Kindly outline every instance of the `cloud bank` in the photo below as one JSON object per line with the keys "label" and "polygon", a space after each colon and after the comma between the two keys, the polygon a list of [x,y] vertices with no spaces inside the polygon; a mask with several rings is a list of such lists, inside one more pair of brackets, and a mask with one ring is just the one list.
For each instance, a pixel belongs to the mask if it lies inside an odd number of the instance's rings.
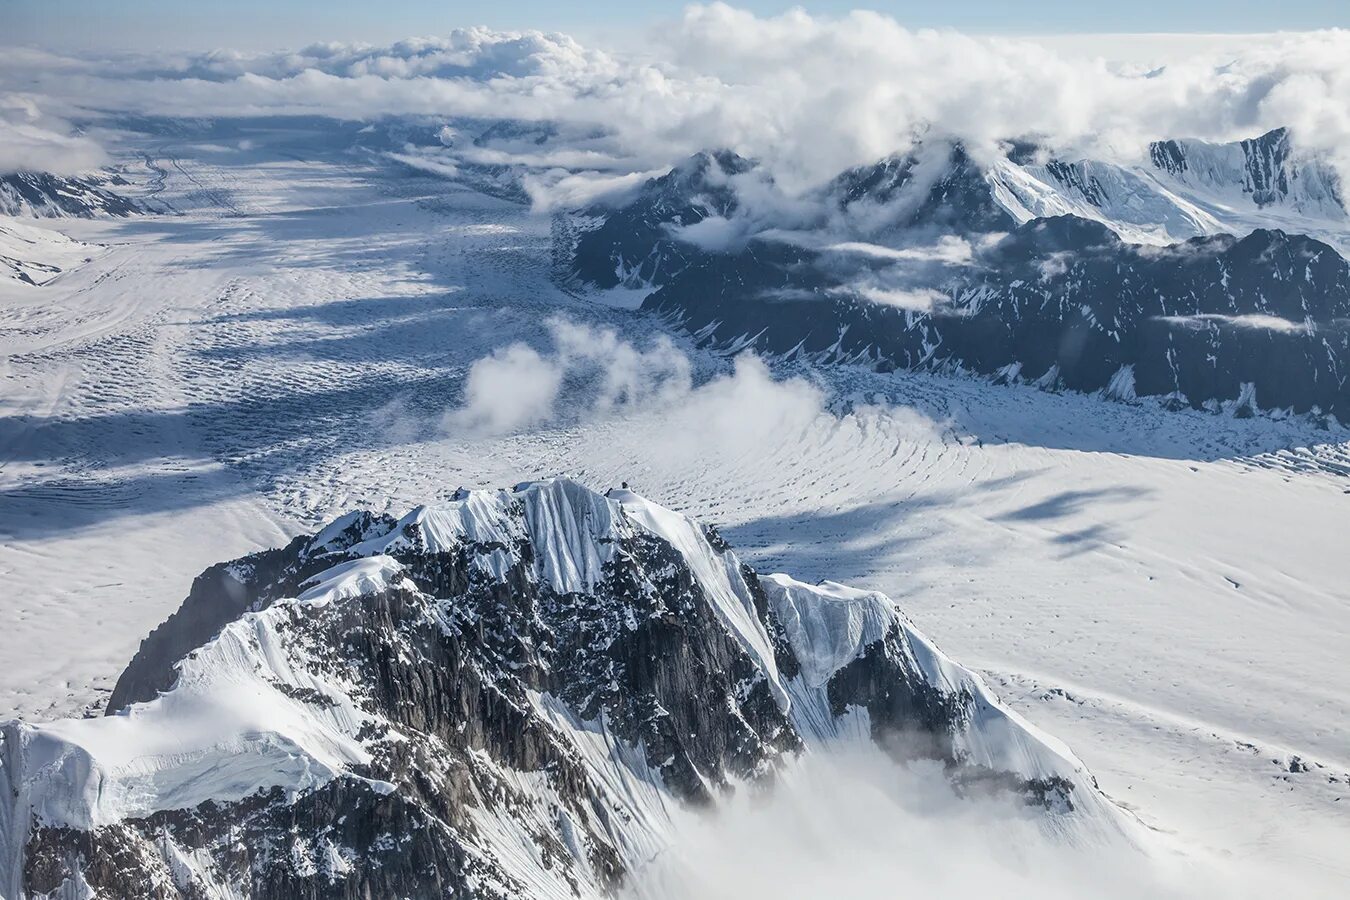
{"label": "cloud bank", "polygon": [[76,174],[103,165],[108,158],[99,144],[90,138],[74,133],[69,123],[58,117],[45,114],[39,104],[39,98],[19,93],[0,93],[0,174],[22,171],[44,171],[62,175]]}
{"label": "cloud bank", "polygon": [[656,29],[640,55],[584,46],[564,35],[538,32],[500,33],[477,28],[384,46],[321,44],[286,53],[246,54],[227,50],[172,58],[79,60],[29,54],[21,64],[0,65],[0,77],[93,109],[190,116],[306,113],[368,120],[390,115],[509,118],[552,124],[544,139],[459,149],[484,158],[530,152],[532,166],[573,178],[568,189],[576,195],[578,170],[611,179],[659,168],[699,149],[724,146],[763,160],[789,189],[814,184],[844,168],[908,148],[922,133],[955,136],[987,151],[1006,137],[1032,136],[1057,149],[1125,160],[1139,157],[1150,139],[1187,136],[1226,141],[1288,124],[1304,147],[1334,154],[1342,165],[1350,142],[1350,31],[1254,36],[1241,48],[1161,60],[1151,69],[1062,53],[1033,40],[975,37],[951,31],[915,30],[878,13],[858,12],[827,19],[797,10],[770,18],[714,4],[690,6],[678,20]]}

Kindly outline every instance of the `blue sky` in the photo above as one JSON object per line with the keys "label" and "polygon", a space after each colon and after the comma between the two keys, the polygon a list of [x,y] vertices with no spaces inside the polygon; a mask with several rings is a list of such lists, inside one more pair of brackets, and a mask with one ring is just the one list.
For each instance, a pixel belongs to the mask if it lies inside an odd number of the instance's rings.
{"label": "blue sky", "polygon": [[[582,4],[549,0],[39,0],[0,0],[0,43],[115,48],[203,48],[221,46],[262,49],[292,46],[317,40],[365,40],[381,42],[408,36],[441,33],[459,25],[481,24],[502,28],[538,28],[571,32],[583,38],[639,30],[678,15],[684,3],[649,0],[591,0]],[[973,32],[1019,34],[1208,32],[1223,33],[1350,27],[1350,0],[1226,0],[1133,0],[1105,3],[1095,0],[965,0],[940,2],[909,0],[774,2],[770,0],[745,0],[732,4],[768,16],[799,5],[816,14],[837,15],[859,5],[892,15],[908,27],[952,27]]]}

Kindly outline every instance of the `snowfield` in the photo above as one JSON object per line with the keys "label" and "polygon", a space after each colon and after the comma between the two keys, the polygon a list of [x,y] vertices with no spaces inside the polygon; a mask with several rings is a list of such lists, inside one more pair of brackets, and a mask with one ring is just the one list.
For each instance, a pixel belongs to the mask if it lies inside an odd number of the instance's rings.
{"label": "snowfield", "polygon": [[[100,250],[41,286],[0,278],[0,568],[6,628],[0,630],[0,715],[38,723],[97,709],[142,637],[177,608],[196,575],[212,563],[283,542],[356,508],[401,514],[454,491],[564,473],[600,490],[626,481],[656,504],[714,523],[758,570],[793,572],[776,587],[789,596],[820,589],[853,598],[859,639],[870,629],[865,590],[887,593],[952,657],[973,668],[1011,708],[1073,750],[1111,798],[1198,853],[1263,862],[1298,896],[1343,895],[1350,886],[1350,601],[1344,539],[1350,524],[1350,435],[1294,420],[1242,419],[936,375],[881,374],[847,367],[818,371],[709,354],[650,315],[565,292],[552,283],[548,217],[378,158],[329,150],[322,133],[259,128],[244,150],[144,134],[141,185],[175,214],[58,223],[65,236]],[[554,390],[532,397],[522,376],[544,372]],[[25,223],[1,219],[0,235],[24,235]],[[822,670],[848,647],[818,648]],[[825,577],[861,590],[809,586]],[[802,600],[803,619],[825,613]]]}

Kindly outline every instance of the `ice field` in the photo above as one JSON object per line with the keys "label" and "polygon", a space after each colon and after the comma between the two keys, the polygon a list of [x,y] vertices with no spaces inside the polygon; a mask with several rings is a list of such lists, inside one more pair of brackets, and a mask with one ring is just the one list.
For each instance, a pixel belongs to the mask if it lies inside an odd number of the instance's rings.
{"label": "ice field", "polygon": [[[154,135],[125,152],[141,193],[172,212],[120,220],[38,222],[95,249],[83,263],[62,249],[62,273],[41,285],[0,282],[0,568],[8,626],[0,631],[0,716],[47,720],[96,708],[144,635],[175,609],[206,565],[282,542],[354,507],[399,513],[455,490],[565,473],[601,490],[626,481],[662,505],[715,522],[755,567],[887,592],[952,656],[978,669],[1013,708],[1074,748],[1112,799],[1199,852],[1295,867],[1331,895],[1350,875],[1350,682],[1345,678],[1350,616],[1345,533],[1350,526],[1350,436],[1292,420],[1238,419],[948,376],[807,368],[731,358],[612,298],[577,295],[554,284],[550,220],[522,206],[327,144],[323,133],[259,128],[246,149]],[[520,371],[550,373],[557,389],[541,397],[520,395]]]}

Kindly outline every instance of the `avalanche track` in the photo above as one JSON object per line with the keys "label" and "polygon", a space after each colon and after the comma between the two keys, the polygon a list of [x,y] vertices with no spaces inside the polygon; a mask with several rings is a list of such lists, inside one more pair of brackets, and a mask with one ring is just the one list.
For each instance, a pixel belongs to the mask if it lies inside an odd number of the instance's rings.
{"label": "avalanche track", "polygon": [[261,131],[246,150],[160,139],[147,151],[145,177],[176,215],[60,223],[66,235],[109,251],[51,284],[0,286],[0,574],[5,579],[7,628],[0,630],[0,715],[41,721],[97,705],[141,638],[178,605],[192,577],[213,561],[275,544],[348,508],[402,511],[456,482],[473,487],[562,473],[599,485],[629,481],[663,505],[716,522],[755,566],[847,581],[894,596],[943,647],[979,670],[1018,712],[1070,744],[1112,796],[1153,826],[1220,853],[1256,855],[1327,885],[1349,880],[1350,692],[1344,664],[1350,621],[1342,548],[1350,514],[1346,434],[1264,419],[1240,420],[939,376],[775,369],[765,378],[672,336],[691,363],[695,387],[665,406],[592,411],[567,383],[560,401],[586,410],[521,434],[471,440],[442,427],[473,362],[516,340],[549,352],[549,316],[559,315],[644,347],[664,328],[651,317],[590,302],[552,285],[548,221],[516,205],[364,157],[327,150],[321,134]]}

